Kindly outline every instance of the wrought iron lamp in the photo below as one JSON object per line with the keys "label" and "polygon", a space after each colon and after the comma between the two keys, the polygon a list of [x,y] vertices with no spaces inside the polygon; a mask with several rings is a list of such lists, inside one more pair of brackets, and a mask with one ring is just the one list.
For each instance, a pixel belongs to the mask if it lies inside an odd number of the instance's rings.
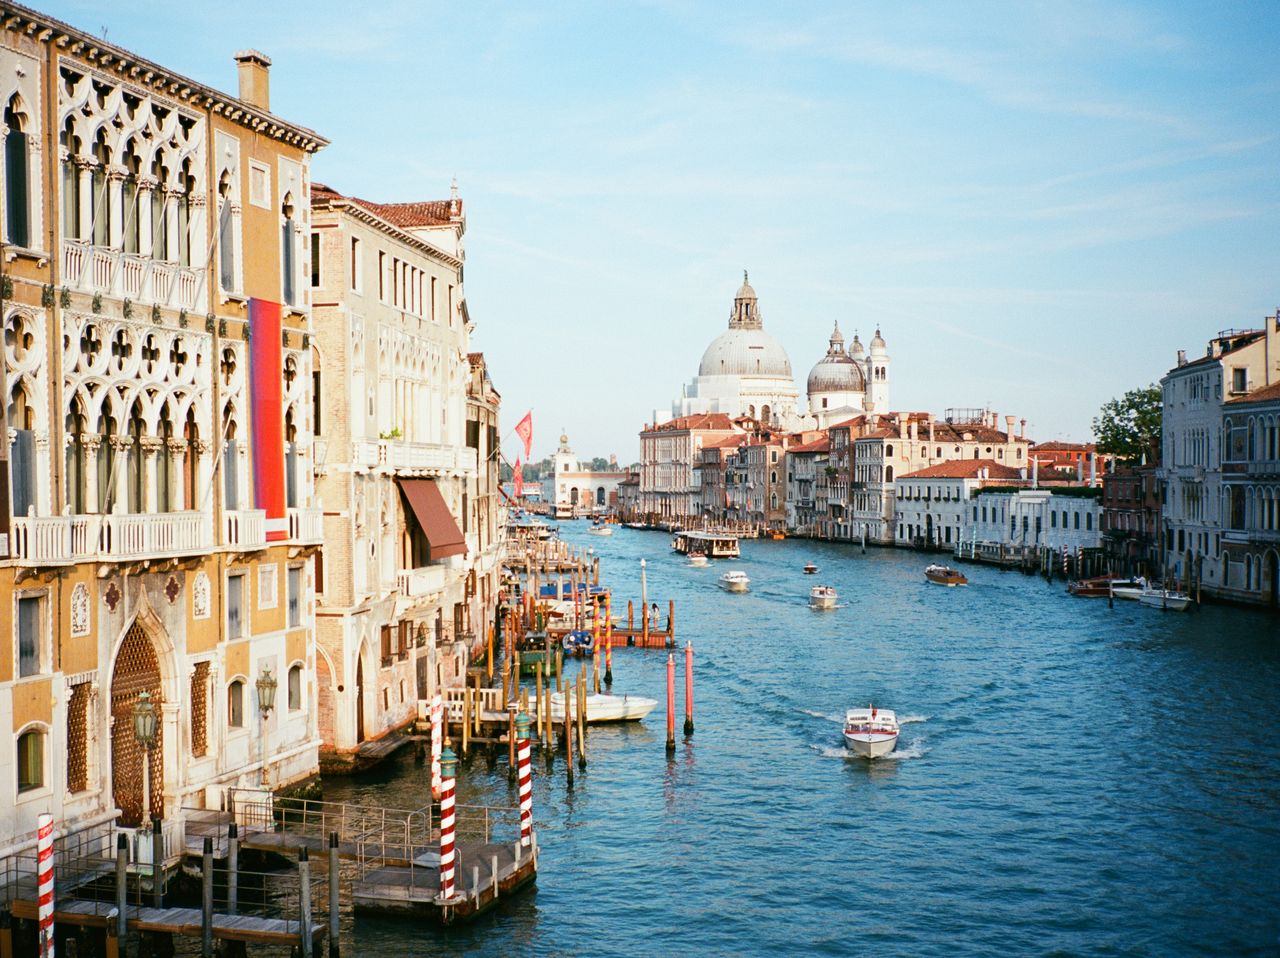
{"label": "wrought iron lamp", "polygon": [[264,786],[269,785],[269,778],[266,757],[266,721],[269,714],[273,709],[278,682],[271,672],[269,667],[264,666],[262,673],[255,683],[258,694],[258,703],[262,720],[259,738],[259,743],[261,774],[261,781]]}
{"label": "wrought iron lamp", "polygon": [[151,817],[150,800],[150,751],[155,742],[158,729],[158,721],[157,712],[148,690],[142,690],[132,710],[133,727],[136,740],[143,750],[142,767],[142,797],[141,824],[145,828]]}

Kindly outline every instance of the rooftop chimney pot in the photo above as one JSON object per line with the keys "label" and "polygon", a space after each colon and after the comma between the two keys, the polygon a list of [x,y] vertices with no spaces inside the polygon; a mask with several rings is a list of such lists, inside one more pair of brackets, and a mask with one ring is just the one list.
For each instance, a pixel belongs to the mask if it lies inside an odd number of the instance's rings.
{"label": "rooftop chimney pot", "polygon": [[269,96],[269,70],[272,60],[258,50],[248,49],[235,53],[234,58],[238,64],[239,98],[250,105],[266,112],[270,111]]}

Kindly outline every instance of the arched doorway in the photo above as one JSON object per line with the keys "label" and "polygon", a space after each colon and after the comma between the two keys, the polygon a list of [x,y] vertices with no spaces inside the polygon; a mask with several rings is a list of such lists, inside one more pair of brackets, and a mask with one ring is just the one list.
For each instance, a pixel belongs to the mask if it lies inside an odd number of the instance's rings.
{"label": "arched doorway", "polygon": [[363,665],[362,658],[357,657],[355,690],[356,694],[356,743],[362,743],[365,739],[365,731],[364,714],[365,710]]}
{"label": "arched doorway", "polygon": [[335,742],[333,723],[334,709],[334,701],[331,671],[327,657],[317,651],[316,663],[317,731],[322,741],[328,744]]}
{"label": "arched doorway", "polygon": [[164,817],[164,757],[163,722],[160,718],[162,703],[160,670],[155,647],[145,630],[135,621],[129,630],[117,653],[111,684],[112,743],[111,750],[113,800],[122,813],[120,821],[124,827],[137,827],[143,823],[143,751],[134,733],[133,709],[143,691],[148,692],[157,713],[156,735],[149,761],[149,802],[148,817]]}

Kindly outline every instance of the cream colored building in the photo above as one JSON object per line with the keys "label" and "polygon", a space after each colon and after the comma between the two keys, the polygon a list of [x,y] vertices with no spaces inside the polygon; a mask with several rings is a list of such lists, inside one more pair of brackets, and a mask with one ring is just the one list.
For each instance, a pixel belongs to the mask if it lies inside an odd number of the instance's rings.
{"label": "cream colored building", "polygon": [[475,527],[474,492],[481,464],[489,465],[497,429],[492,423],[468,425],[468,390],[474,374],[468,351],[471,326],[463,301],[462,279],[464,219],[461,199],[416,203],[379,204],[346,196],[317,183],[312,189],[312,282],[318,365],[324,372],[315,384],[324,461],[317,463],[319,493],[327,507],[317,616],[319,721],[326,765],[337,768],[361,763],[362,747],[408,724],[441,685],[459,681],[474,635],[488,625],[472,604],[477,585],[471,574],[477,557],[494,549],[494,513],[485,515],[483,547]]}
{"label": "cream colored building", "polygon": [[[5,399],[12,484],[0,545],[0,633],[12,637],[12,652],[0,661],[0,822],[0,845],[20,848],[33,839],[37,813],[52,812],[63,834],[115,821],[143,847],[147,818],[163,817],[166,856],[183,851],[182,809],[223,805],[231,788],[288,787],[317,773],[311,556],[322,535],[311,482],[311,315],[305,287],[309,162],[325,140],[269,112],[268,58],[251,50],[238,55],[241,95],[232,97],[86,33],[11,4],[0,28],[0,97],[5,105],[2,208]],[[158,723],[149,751],[135,735],[134,712],[149,701]]]}

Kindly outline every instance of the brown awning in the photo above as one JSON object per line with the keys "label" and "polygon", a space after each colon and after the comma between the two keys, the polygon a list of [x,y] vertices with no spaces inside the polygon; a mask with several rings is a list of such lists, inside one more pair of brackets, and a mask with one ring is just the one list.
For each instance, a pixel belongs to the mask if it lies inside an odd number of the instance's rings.
{"label": "brown awning", "polygon": [[443,498],[434,479],[398,478],[397,481],[428,542],[430,560],[434,561],[453,555],[466,555],[467,549],[464,536]]}

